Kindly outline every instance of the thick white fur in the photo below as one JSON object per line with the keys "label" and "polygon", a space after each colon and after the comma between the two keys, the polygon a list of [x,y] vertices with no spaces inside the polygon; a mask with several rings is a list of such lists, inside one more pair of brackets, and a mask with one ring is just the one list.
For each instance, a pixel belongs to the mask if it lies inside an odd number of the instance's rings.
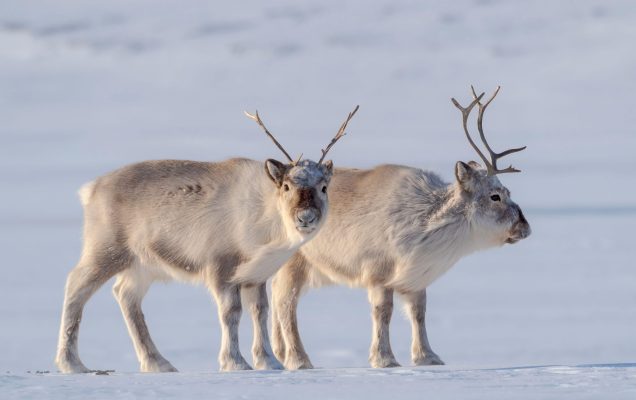
{"label": "thick white fur", "polygon": [[[238,324],[241,312],[240,291],[244,292],[249,301],[256,327],[253,348],[254,364],[260,368],[283,368],[271,352],[266,325],[268,307],[264,283],[300,246],[314,236],[321,223],[310,233],[301,233],[295,228],[293,209],[288,192],[284,202],[278,185],[266,174],[263,163],[244,159],[233,159],[220,163],[203,163],[184,161],[155,161],[136,164],[118,170],[83,186],[79,192],[85,212],[84,245],[81,260],[68,277],[56,361],[62,372],[87,372],[77,352],[77,339],[83,306],[92,294],[111,277],[117,277],[113,292],[119,303],[143,371],[177,371],[161,354],[152,342],[141,311],[141,302],[152,282],[173,280],[206,284],[217,301],[222,330],[222,343],[219,358],[222,370],[249,369],[238,348]],[[325,168],[304,160],[301,166],[294,167],[291,171],[299,175],[304,169]],[[326,214],[326,196],[317,189],[316,194],[324,197],[322,215]],[[320,175],[311,170],[310,176]]]}
{"label": "thick white fur", "polygon": [[[336,170],[330,188],[330,212],[325,225],[315,239],[302,248],[276,275],[273,282],[273,322],[274,352],[287,368],[310,368],[311,364],[300,340],[295,313],[299,295],[305,289],[335,283],[367,288],[373,312],[374,330],[370,356],[372,367],[397,366],[388,341],[388,317],[383,314],[392,311],[393,290],[404,298],[413,324],[412,360],[417,365],[442,363],[429,346],[424,323],[426,288],[448,270],[461,258],[480,249],[503,245],[508,238],[521,239],[530,234],[530,229],[518,206],[509,199],[509,194],[496,177],[488,177],[477,164],[458,163],[457,168],[463,171],[463,182],[445,183],[436,174],[405,166],[385,165],[369,170]],[[501,196],[502,202],[494,202],[490,197],[494,192]]]}

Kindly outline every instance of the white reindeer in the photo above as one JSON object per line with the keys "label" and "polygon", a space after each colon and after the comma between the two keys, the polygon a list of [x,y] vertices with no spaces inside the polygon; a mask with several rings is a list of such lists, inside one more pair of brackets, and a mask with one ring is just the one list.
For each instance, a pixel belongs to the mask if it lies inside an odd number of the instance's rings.
{"label": "white reindeer", "polygon": [[264,163],[246,159],[233,159],[216,163],[168,160],[143,162],[119,169],[83,186],[80,195],[84,210],[84,245],[80,260],[67,279],[56,362],[61,372],[89,372],[79,358],[77,341],[83,307],[96,290],[112,277],[116,277],[113,293],[119,303],[139,361],[141,372],[177,371],[159,352],[151,339],[141,308],[142,300],[153,281],[177,280],[207,285],[217,302],[222,338],[219,360],[221,371],[251,369],[239,351],[238,328],[241,312],[241,291],[250,304],[254,324],[253,359],[254,367],[260,369],[282,369],[281,365],[272,354],[266,325],[268,309],[265,281],[301,246],[314,237],[324,221],[328,208],[327,188],[332,174],[332,161],[322,162],[331,147],[344,135],[347,124],[358,107],[350,114],[317,163],[309,160],[294,161],[267,129],[258,115],[246,114],[257,122],[287,157],[289,164],[269,159]]}
{"label": "white reindeer", "polygon": [[[382,165],[369,170],[336,169],[330,187],[330,213],[321,231],[313,241],[299,250],[274,277],[272,290],[273,344],[275,354],[288,369],[313,368],[300,339],[296,315],[299,297],[304,290],[334,283],[367,288],[372,311],[373,331],[369,360],[372,367],[393,367],[399,365],[392,352],[389,339],[389,325],[393,309],[393,293],[397,292],[402,298],[412,325],[412,362],[416,365],[444,364],[429,346],[425,326],[426,288],[464,256],[478,250],[519,241],[531,233],[530,227],[518,205],[510,199],[510,192],[498,181],[497,173],[520,172],[512,167],[501,170],[497,169],[497,159],[525,148],[511,149],[498,154],[492,151],[485,138],[482,125],[483,113],[499,91],[499,87],[491,99],[483,105],[473,89],[474,101],[465,109],[453,99],[453,103],[462,111],[465,135],[486,166],[485,170],[476,162],[457,162],[455,168],[456,181],[449,185],[434,173],[404,166]],[[479,108],[478,129],[482,140],[490,155],[490,162],[474,143],[467,129],[468,115],[476,104]]]}

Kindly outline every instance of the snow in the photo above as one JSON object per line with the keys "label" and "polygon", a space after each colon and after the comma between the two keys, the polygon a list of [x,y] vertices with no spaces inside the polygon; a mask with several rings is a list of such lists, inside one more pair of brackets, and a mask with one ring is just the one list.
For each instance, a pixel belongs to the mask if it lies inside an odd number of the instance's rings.
{"label": "snow", "polygon": [[[533,1],[459,0],[451,2],[389,1],[258,2],[130,1],[93,2],[4,0],[0,5],[0,249],[3,255],[0,285],[0,398],[347,398],[615,398],[636,398],[636,275],[632,232],[636,224],[636,191],[632,174],[636,167],[636,117],[631,106],[636,87],[636,8],[631,1]],[[484,120],[491,144],[498,149],[528,145],[528,149],[506,159],[524,173],[501,176],[531,223],[534,235],[519,243],[468,257],[430,287],[427,319],[430,343],[448,366],[409,368],[410,327],[397,311],[392,322],[392,345],[402,369],[369,370],[367,359],[371,325],[365,291],[335,286],[307,293],[299,308],[300,328],[308,353],[319,370],[218,374],[219,329],[214,305],[204,288],[175,284],[153,286],[143,305],[154,341],[181,374],[141,374],[120,312],[106,285],[86,306],[79,350],[87,367],[117,371],[110,375],[58,375],[53,364],[65,277],[80,255],[82,214],[76,190],[84,183],[123,164],[146,159],[173,158],[217,160],[239,155],[258,159],[283,158],[258,127],[241,113],[258,109],[263,121],[290,153],[316,159],[355,104],[361,105],[347,132],[329,154],[336,165],[362,167],[388,162],[431,168],[451,180],[454,161],[476,158],[462,134],[458,112],[449,97],[468,103],[470,83],[489,93],[499,83],[503,89]],[[245,316],[240,330],[243,353],[249,359],[251,325]]]}
{"label": "snow", "polygon": [[279,372],[267,371],[214,374],[200,372],[184,374],[166,374],[160,375],[133,373],[104,376],[64,376],[56,375],[12,376],[0,377],[0,382],[19,398],[45,398],[52,394],[64,399],[115,398],[153,399],[162,398],[208,398],[221,399],[244,398],[297,398],[321,400],[327,398],[421,398],[426,397],[476,399],[490,398],[541,399],[563,398],[592,399],[604,398],[633,399],[636,389],[626,387],[626,381],[634,378],[636,364],[616,365],[546,366],[486,369],[470,369],[441,367],[428,369],[322,369],[294,372],[289,371]]}

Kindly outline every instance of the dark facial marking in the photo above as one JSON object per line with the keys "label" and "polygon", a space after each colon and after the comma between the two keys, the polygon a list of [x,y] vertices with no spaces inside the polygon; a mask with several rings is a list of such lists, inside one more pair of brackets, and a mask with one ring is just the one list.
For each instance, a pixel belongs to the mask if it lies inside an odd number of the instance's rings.
{"label": "dark facial marking", "polygon": [[300,208],[305,208],[314,207],[315,203],[314,198],[315,198],[314,189],[308,188],[303,189],[298,189],[298,201],[297,206]]}
{"label": "dark facial marking", "polygon": [[293,209],[293,212],[296,212],[312,208],[317,211],[317,217],[320,218],[320,214],[322,207],[322,201],[318,197],[315,188],[303,188],[297,190],[296,197],[297,198],[296,205]]}

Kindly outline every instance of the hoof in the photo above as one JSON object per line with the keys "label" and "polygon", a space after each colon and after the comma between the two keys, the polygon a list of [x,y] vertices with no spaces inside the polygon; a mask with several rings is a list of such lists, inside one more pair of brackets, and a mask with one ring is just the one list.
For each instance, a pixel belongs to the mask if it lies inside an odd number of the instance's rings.
{"label": "hoof", "polygon": [[145,360],[140,363],[140,368],[141,372],[155,373],[166,372],[178,372],[178,370],[168,361],[160,355],[156,355],[154,356],[150,356]]}
{"label": "hoof", "polygon": [[93,372],[85,366],[82,362],[78,360],[72,361],[65,357],[61,357],[56,360],[56,364],[59,369],[63,373],[67,374],[76,373],[88,373]]}
{"label": "hoof", "polygon": [[140,367],[141,372],[148,373],[152,373],[175,372],[179,371],[167,361],[164,363],[150,363],[142,364],[141,369]]}
{"label": "hoof", "polygon": [[370,359],[370,363],[373,368],[390,368],[399,367],[401,366],[396,360],[393,355],[388,357],[371,357]]}
{"label": "hoof", "polygon": [[401,367],[401,365],[395,360],[388,360],[390,361],[382,362],[372,362],[371,365],[374,368],[392,368]]}
{"label": "hoof", "polygon": [[290,359],[289,356],[285,361],[285,368],[289,370],[295,370],[312,369],[314,368],[312,364],[309,359],[304,359],[294,358]]}
{"label": "hoof", "polygon": [[419,366],[430,366],[441,365],[445,365],[445,364],[437,355],[433,354],[431,355],[427,355],[426,357],[414,360],[414,365]]}
{"label": "hoof", "polygon": [[220,362],[220,371],[226,372],[233,371],[252,370],[252,368],[242,357],[237,360],[229,360]]}
{"label": "hoof", "polygon": [[284,366],[273,356],[268,357],[254,358],[254,369],[259,370],[285,370]]}

